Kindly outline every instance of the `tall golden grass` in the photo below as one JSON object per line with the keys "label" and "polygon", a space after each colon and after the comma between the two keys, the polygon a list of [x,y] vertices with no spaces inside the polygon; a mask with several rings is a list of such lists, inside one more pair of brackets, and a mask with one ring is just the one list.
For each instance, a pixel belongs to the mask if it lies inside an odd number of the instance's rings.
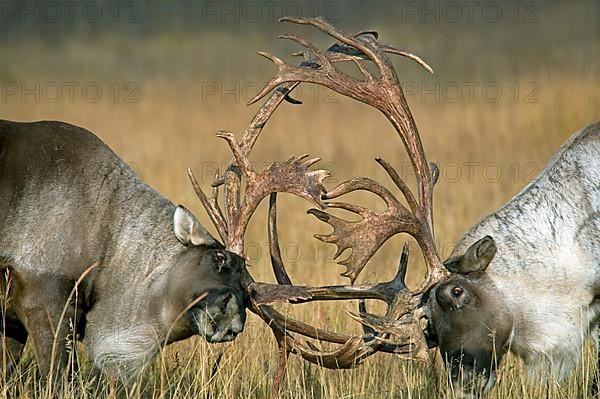
{"label": "tall golden grass", "polygon": [[[437,237],[443,250],[448,251],[464,230],[498,207],[524,186],[533,170],[541,170],[553,153],[569,135],[597,118],[600,105],[599,81],[596,76],[539,79],[539,103],[525,104],[510,101],[445,104],[411,103],[429,158],[447,169],[436,189],[435,218]],[[163,82],[149,82],[144,85],[143,101],[136,104],[115,104],[111,102],[63,104],[36,104],[35,108],[9,103],[3,106],[3,116],[16,120],[55,119],[66,120],[92,130],[138,171],[139,175],[173,201],[190,207],[206,226],[210,225],[186,178],[185,167],[191,167],[199,175],[229,160],[230,154],[225,144],[217,140],[213,133],[226,126],[240,133],[253,112],[240,103],[199,104],[194,82],[186,88],[175,88]],[[372,159],[377,154],[399,165],[407,161],[398,137],[382,116],[363,105],[337,98],[339,102],[331,104],[309,103],[299,106],[284,104],[266,129],[252,157],[258,164],[305,152],[321,156],[334,173],[332,184],[353,175],[369,175],[385,182],[385,178]],[[250,316],[244,333],[231,344],[209,345],[196,338],[168,347],[148,371],[142,384],[150,385],[153,397],[266,397],[276,363],[275,347],[268,328],[256,317]],[[340,398],[344,397],[413,398],[452,397],[443,368],[434,356],[434,367],[408,362],[382,353],[373,357],[359,368],[347,371],[324,370],[294,358],[290,363],[282,391],[283,398]],[[327,229],[305,214],[308,204],[300,200],[284,197],[281,201],[280,220],[282,245],[294,282],[308,284],[329,284],[346,282],[339,275],[343,268],[333,263],[330,248],[316,242],[310,235]],[[525,372],[518,359],[508,358],[492,398],[535,398],[546,396],[571,398],[584,396],[595,368],[594,351],[586,350],[582,363],[565,384],[536,385],[527,381]],[[247,234],[252,273],[258,278],[271,281],[267,253],[264,209],[260,209]],[[293,310],[298,317],[345,331],[357,331],[357,327],[343,314],[356,304],[316,304]],[[394,271],[403,237],[396,237],[382,248],[363,274],[370,280],[389,278]],[[33,374],[25,372],[4,382],[4,396],[46,397]],[[86,380],[67,387],[66,396],[81,397],[110,396],[112,391],[105,387],[99,392]],[[215,375],[210,377],[214,361],[223,352],[223,358]],[[369,206],[381,206],[370,196],[359,198]],[[480,163],[468,177],[465,162]],[[459,164],[463,176],[457,179],[452,165]],[[29,368],[33,365],[25,360],[20,367]],[[484,174],[483,167],[491,164],[488,175]],[[495,170],[502,170],[497,182]],[[514,165],[519,167],[520,175],[515,174]],[[419,268],[419,262],[412,262],[413,268]],[[202,184],[208,185],[208,174]]]}

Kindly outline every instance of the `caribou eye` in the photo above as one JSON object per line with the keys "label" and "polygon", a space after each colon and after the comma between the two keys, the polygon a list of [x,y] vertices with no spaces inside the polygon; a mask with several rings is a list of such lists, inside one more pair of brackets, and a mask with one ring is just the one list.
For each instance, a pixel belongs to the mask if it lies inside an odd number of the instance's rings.
{"label": "caribou eye", "polygon": [[214,253],[215,259],[219,261],[224,261],[226,257],[226,255],[221,251],[215,251]]}
{"label": "caribou eye", "polygon": [[463,288],[456,286],[458,287],[454,287],[451,291],[452,295],[454,298],[458,298],[462,295],[464,291]]}
{"label": "caribou eye", "polygon": [[216,263],[219,270],[220,271],[226,263],[227,261],[227,255],[222,251],[218,250],[213,253],[213,258]]}

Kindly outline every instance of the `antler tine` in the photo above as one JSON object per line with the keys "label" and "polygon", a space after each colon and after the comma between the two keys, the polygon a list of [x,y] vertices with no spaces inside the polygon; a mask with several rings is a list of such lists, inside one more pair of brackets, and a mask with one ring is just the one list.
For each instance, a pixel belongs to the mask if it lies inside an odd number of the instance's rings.
{"label": "antler tine", "polygon": [[208,198],[199,185],[191,169],[188,167],[188,176],[195,191],[198,197],[213,223],[217,229],[219,235],[222,240],[226,241],[228,234],[226,223],[218,203],[218,198],[214,194],[212,198]]}
{"label": "antler tine", "polygon": [[[392,281],[397,282],[401,282],[403,289],[406,289],[405,280],[406,273],[408,264],[408,243],[405,243],[400,260],[398,270],[395,277]],[[369,336],[373,336],[374,340],[376,337],[376,330],[365,323],[361,323],[362,325],[364,334]],[[359,314],[367,314],[368,312],[366,306],[366,300],[362,299],[359,302]]]}
{"label": "antler tine", "polygon": [[404,181],[399,175],[393,166],[383,159],[377,156],[376,162],[381,165],[388,174],[397,187],[399,188],[406,200],[412,212],[416,215],[419,211],[419,207],[418,204],[408,186]]}
{"label": "antler tine", "polygon": [[237,142],[232,132],[223,130],[216,133],[217,137],[224,139],[228,144],[234,156],[237,165],[241,168],[241,172],[248,178],[252,178],[255,174],[255,173],[246,155]]}
{"label": "antler tine", "polygon": [[428,72],[433,75],[434,71],[431,66],[428,65],[423,59],[416,55],[410,52],[404,50],[398,49],[390,45],[381,43],[380,46],[382,50],[386,53],[394,54],[399,55],[414,61],[421,66]]}

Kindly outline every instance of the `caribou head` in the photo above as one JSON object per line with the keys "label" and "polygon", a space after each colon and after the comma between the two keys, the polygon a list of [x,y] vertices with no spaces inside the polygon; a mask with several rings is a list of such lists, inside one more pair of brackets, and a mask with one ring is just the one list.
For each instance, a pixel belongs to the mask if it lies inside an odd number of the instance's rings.
{"label": "caribou head", "polygon": [[470,246],[464,254],[453,256],[444,262],[444,266],[453,273],[451,277],[440,282],[429,291],[424,309],[429,320],[427,332],[430,341],[438,345],[442,356],[449,370],[454,390],[465,395],[489,391],[495,385],[497,368],[508,349],[511,337],[513,324],[512,315],[500,298],[502,297],[485,271],[496,254],[496,246],[492,237],[486,236]]}
{"label": "caribou head", "polygon": [[240,279],[245,260],[235,253],[228,251],[206,231],[185,207],[179,205],[174,211],[173,224],[175,236],[185,246],[177,255],[175,265],[170,272],[163,303],[159,312],[165,325],[170,326],[167,343],[175,342],[193,335],[200,335],[209,343],[232,341],[243,329],[246,317],[245,311],[246,303]]}

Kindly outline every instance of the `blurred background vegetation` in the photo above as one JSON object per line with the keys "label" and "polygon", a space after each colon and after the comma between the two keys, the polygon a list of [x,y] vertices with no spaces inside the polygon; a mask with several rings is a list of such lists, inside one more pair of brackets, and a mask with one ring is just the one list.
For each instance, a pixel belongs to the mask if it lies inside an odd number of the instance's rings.
{"label": "blurred background vegetation", "polygon": [[[65,2],[39,1],[3,1],[1,3],[0,28],[2,62],[0,73],[2,78],[32,78],[44,73],[50,77],[73,78],[83,74],[93,77],[149,79],[167,75],[170,79],[186,79],[190,77],[250,79],[268,77],[264,62],[251,54],[266,46],[277,51],[289,48],[289,44],[273,41],[276,34],[291,29],[276,22],[283,15],[311,17],[320,14],[350,31],[365,28],[377,29],[390,42],[418,50],[438,71],[439,79],[512,79],[548,71],[585,72],[598,71],[600,30],[598,19],[600,4],[594,0],[564,1],[398,1],[388,0],[373,2],[362,0],[201,1],[183,0],[165,2],[156,0],[140,1],[106,0]],[[406,73],[412,78],[411,67]]]}
{"label": "blurred background vegetation", "polygon": [[[379,30],[381,40],[420,55],[436,70],[432,77],[408,60],[394,60],[430,160],[439,162],[442,174],[434,196],[436,233],[442,255],[447,255],[465,230],[512,197],[542,170],[552,155],[571,134],[600,117],[600,2],[596,0],[560,1],[316,1],[309,0],[209,1],[0,1],[0,118],[15,120],[57,119],[80,125],[96,133],[154,187],[173,201],[190,207],[206,227],[210,225],[187,180],[185,169],[191,166],[205,187],[209,185],[216,169],[231,159],[228,147],[213,136],[218,129],[230,129],[240,135],[258,106],[245,104],[275,72],[275,67],[255,52],[263,49],[283,57],[298,49],[294,43],[275,39],[278,34],[299,33],[324,48],[332,41],[315,30],[276,21],[283,15],[311,17],[320,14],[346,31]],[[372,158],[383,155],[410,179],[406,155],[396,134],[377,111],[308,84],[295,93],[304,105],[283,104],[270,122],[251,157],[259,166],[305,152],[324,158],[320,166],[333,172],[328,188],[353,175],[367,175],[390,184]],[[163,378],[151,373],[151,381],[160,381],[159,393],[176,396],[265,397],[277,358],[268,329],[252,316],[245,332],[231,346],[209,345],[195,339],[169,348],[158,368],[170,376],[165,389]],[[354,371],[331,372],[307,365],[296,359],[291,364],[283,394],[288,398],[391,397],[449,397],[442,368],[423,367],[381,354]],[[308,284],[346,283],[332,257],[333,249],[317,243],[311,235],[328,229],[305,215],[307,203],[283,195],[280,220],[282,245],[294,282]],[[529,383],[519,362],[510,358],[493,397],[535,398],[543,396],[570,398],[584,396],[595,363],[591,354],[565,385],[536,386]],[[319,325],[357,332],[357,327],[343,312],[355,309],[355,303],[303,305],[287,311]],[[253,274],[260,279],[273,280],[268,268],[264,203],[248,230],[247,251]],[[391,278],[404,236],[387,242],[363,273],[362,280]],[[12,380],[5,396],[31,389],[33,379]],[[415,282],[422,273],[418,252],[412,251],[410,279]],[[226,349],[221,371],[213,379],[208,375],[215,357]],[[356,201],[381,209],[382,205],[370,196],[355,196]],[[86,396],[76,389],[73,396]]]}

